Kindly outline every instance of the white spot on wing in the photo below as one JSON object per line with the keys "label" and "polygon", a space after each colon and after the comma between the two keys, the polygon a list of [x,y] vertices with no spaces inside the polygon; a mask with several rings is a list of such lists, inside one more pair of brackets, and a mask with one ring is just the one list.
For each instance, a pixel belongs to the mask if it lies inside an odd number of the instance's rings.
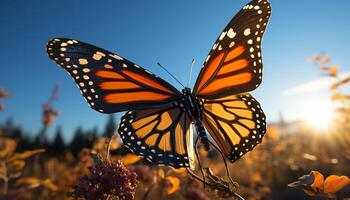
{"label": "white spot on wing", "polygon": [[244,30],[244,35],[247,36],[251,34],[250,28],[248,28]]}
{"label": "white spot on wing", "polygon": [[227,33],[227,36],[232,39],[233,38],[236,36],[236,32],[234,32],[232,28],[230,28]]}

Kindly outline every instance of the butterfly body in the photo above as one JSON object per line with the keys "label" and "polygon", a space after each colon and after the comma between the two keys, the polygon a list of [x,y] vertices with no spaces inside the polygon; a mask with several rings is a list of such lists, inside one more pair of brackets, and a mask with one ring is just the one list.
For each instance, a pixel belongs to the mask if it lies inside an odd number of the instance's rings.
{"label": "butterfly body", "polygon": [[202,106],[200,102],[196,96],[192,93],[190,88],[184,88],[182,91],[183,96],[182,100],[183,102],[186,107],[185,111],[186,110],[191,119],[195,126],[197,133],[200,138],[201,142],[207,152],[210,149],[207,135],[204,127],[200,119],[201,117],[201,110],[203,110]]}
{"label": "butterfly body", "polygon": [[164,80],[136,64],[116,54],[98,47],[74,39],[60,38],[55,38],[47,43],[47,53],[50,58],[68,72],[76,83],[89,106],[96,111],[103,113],[113,113],[127,111],[121,119],[118,131],[125,146],[138,155],[142,156],[154,164],[162,164],[177,168],[188,167],[194,168],[194,128],[205,149],[209,150],[209,135],[216,144],[218,148],[231,162],[235,162],[261,142],[266,130],[266,118],[258,101],[248,93],[260,86],[263,71],[261,42],[271,14],[271,7],[268,0],[253,0],[238,12],[220,34],[210,51],[199,74],[193,90],[185,87],[181,92]]}

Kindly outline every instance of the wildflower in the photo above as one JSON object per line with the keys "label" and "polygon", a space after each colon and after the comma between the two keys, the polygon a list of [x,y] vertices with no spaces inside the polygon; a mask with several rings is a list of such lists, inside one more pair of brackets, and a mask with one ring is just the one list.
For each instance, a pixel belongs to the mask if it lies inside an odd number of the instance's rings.
{"label": "wildflower", "polygon": [[42,122],[45,128],[46,127],[47,127],[53,123],[55,119],[59,114],[59,111],[55,109],[52,107],[52,103],[58,99],[58,96],[57,96],[60,86],[60,84],[58,83],[56,83],[53,90],[48,102],[42,105],[43,111],[43,115]]}
{"label": "wildflower", "polygon": [[43,109],[43,115],[42,122],[45,127],[47,127],[53,123],[55,119],[59,114],[59,111],[55,109],[49,104],[44,104],[42,105]]}
{"label": "wildflower", "polygon": [[334,198],[336,192],[337,192],[345,187],[349,184],[350,184],[350,179],[346,176],[340,176],[332,175],[328,176],[324,181],[324,177],[320,172],[316,171],[311,171],[310,174],[301,177],[296,181],[287,185],[290,187],[297,187],[301,186],[306,194],[310,195],[308,196],[313,196],[322,198]]}
{"label": "wildflower", "polygon": [[90,200],[120,199],[131,200],[135,199],[135,190],[138,183],[138,178],[136,173],[132,173],[124,166],[122,162],[118,160],[118,161],[110,163],[111,162],[104,161],[94,166],[89,169],[91,174],[88,176],[86,175],[80,178],[78,185],[74,186],[74,190],[72,193],[72,197],[76,199],[83,198]]}

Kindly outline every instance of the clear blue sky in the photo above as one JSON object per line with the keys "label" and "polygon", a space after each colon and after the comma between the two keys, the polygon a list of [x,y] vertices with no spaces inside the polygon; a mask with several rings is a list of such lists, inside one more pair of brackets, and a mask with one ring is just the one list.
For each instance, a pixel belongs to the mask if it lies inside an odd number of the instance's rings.
{"label": "clear blue sky", "polygon": [[[11,94],[11,98],[3,101],[8,108],[0,114],[0,123],[12,116],[15,122],[31,132],[37,132],[41,127],[41,104],[47,100],[56,81],[61,81],[61,88],[58,101],[53,105],[62,112],[53,126],[62,125],[68,139],[76,126],[82,125],[86,130],[96,125],[101,129],[105,124],[106,116],[90,109],[84,100],[70,77],[47,57],[45,51],[45,43],[53,37],[67,37],[87,42],[117,53],[137,63],[178,86],[166,73],[157,67],[156,63],[160,62],[185,84],[188,80],[189,66],[192,58],[198,60],[193,73],[196,78],[200,67],[214,41],[235,13],[249,1],[245,0],[226,0],[166,1],[162,0],[144,1],[52,1],[23,1],[3,0],[0,9],[0,41],[1,47],[0,85],[6,88]],[[308,97],[319,98],[329,94],[319,93],[288,97],[281,94],[286,89],[318,77],[312,64],[304,62],[310,55],[325,52],[332,56],[332,61],[342,66],[344,71],[349,70],[350,62],[349,57],[350,53],[349,0],[322,1],[318,0],[271,0],[273,10],[272,17],[263,41],[264,69],[263,84],[253,94],[261,102],[270,122],[277,120],[280,111],[290,120],[294,119],[299,102]]]}

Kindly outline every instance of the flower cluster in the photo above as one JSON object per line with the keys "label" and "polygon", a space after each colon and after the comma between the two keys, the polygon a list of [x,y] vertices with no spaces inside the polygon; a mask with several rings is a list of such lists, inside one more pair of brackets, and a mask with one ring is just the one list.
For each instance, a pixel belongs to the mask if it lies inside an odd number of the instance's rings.
{"label": "flower cluster", "polygon": [[42,122],[45,127],[47,127],[53,123],[55,119],[59,114],[59,111],[55,109],[49,104],[44,104],[42,105],[43,109],[43,113]]}
{"label": "flower cluster", "polygon": [[90,168],[91,174],[81,177],[79,183],[74,187],[74,191],[72,193],[72,197],[76,199],[83,198],[90,200],[121,199],[132,200],[135,198],[135,189],[139,181],[136,173],[129,172],[127,168],[123,165],[121,161],[111,162],[103,161]]}
{"label": "flower cluster", "polygon": [[53,108],[52,103],[58,99],[58,92],[60,87],[60,83],[56,83],[50,97],[48,102],[43,104],[42,107],[43,109],[42,122],[45,128],[46,127],[47,127],[53,123],[56,118],[59,114],[59,111]]}

